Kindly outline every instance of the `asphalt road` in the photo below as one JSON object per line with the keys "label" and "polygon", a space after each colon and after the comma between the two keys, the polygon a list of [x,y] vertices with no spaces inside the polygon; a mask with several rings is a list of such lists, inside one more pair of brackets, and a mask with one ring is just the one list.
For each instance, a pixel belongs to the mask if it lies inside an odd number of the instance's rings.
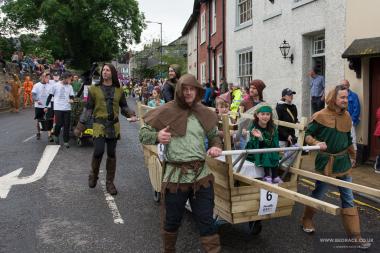
{"label": "asphalt road", "polygon": [[[143,156],[137,136],[139,125],[122,120],[122,137],[117,146],[117,173],[115,183],[119,192],[114,201],[117,207],[113,206],[111,200],[106,198],[100,181],[95,189],[88,189],[87,182],[92,152],[92,146],[77,147],[73,139],[69,149],[61,147],[43,178],[33,183],[12,186],[6,198],[0,198],[0,252],[123,252],[160,252],[161,240],[160,236],[159,207],[153,200],[153,195],[147,171],[143,163]],[[248,235],[247,224],[235,225],[225,224],[220,227],[220,232],[223,252],[351,252],[347,249],[333,249],[333,243],[320,241],[321,238],[345,238],[340,218],[319,212],[314,219],[318,230],[313,236],[306,235],[300,230],[299,221],[303,209],[302,205],[296,204],[291,216],[264,221],[262,232],[256,236]],[[35,140],[34,112],[31,108],[17,114],[5,113],[0,114],[0,178],[16,169],[23,168],[19,177],[31,176],[35,171],[48,142],[46,133],[42,134],[41,140]],[[374,241],[370,252],[380,252],[380,212],[370,207],[361,206],[360,211],[363,237]],[[186,212],[177,243],[177,252],[201,252],[197,229],[190,213]],[[301,183],[298,191],[309,194],[311,188]],[[326,200],[337,205],[340,200],[326,196]],[[115,224],[115,216],[123,219],[124,224]],[[362,199],[362,201],[378,208],[374,203]],[[105,170],[105,158],[100,169]],[[133,100],[129,100],[130,105],[134,106]],[[101,179],[105,176],[103,172]]]}

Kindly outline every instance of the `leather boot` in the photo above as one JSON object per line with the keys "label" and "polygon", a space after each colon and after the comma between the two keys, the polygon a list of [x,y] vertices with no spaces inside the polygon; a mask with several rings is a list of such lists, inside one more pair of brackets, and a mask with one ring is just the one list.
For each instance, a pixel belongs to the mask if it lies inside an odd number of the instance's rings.
{"label": "leather boot", "polygon": [[106,172],[107,170],[106,179],[106,189],[108,193],[112,195],[116,195],[117,194],[117,190],[113,182],[115,177],[116,169],[116,158],[111,158],[107,157],[106,166]]}
{"label": "leather boot", "polygon": [[89,186],[90,188],[94,188],[96,186],[98,178],[99,170],[102,158],[97,158],[93,157],[92,159],[91,166],[91,170],[89,176]]}
{"label": "leather boot", "polygon": [[372,244],[364,241],[361,236],[359,215],[357,207],[353,207],[351,208],[342,208],[341,211],[342,222],[346,233],[349,238],[351,239],[355,239],[356,240],[355,244],[357,244],[360,248],[365,249],[369,248]]}
{"label": "leather boot", "polygon": [[163,231],[162,233],[163,241],[163,245],[164,253],[175,253],[176,251],[175,245],[176,245],[177,236],[177,232],[171,232]]}
{"label": "leather boot", "polygon": [[215,235],[205,236],[201,237],[200,240],[203,247],[206,253],[217,253],[221,252],[221,248],[219,236],[218,234],[213,234]]}
{"label": "leather boot", "polygon": [[305,206],[305,208],[303,216],[301,219],[301,225],[304,232],[309,234],[315,232],[315,228],[312,219],[316,211],[314,208],[307,206]]}

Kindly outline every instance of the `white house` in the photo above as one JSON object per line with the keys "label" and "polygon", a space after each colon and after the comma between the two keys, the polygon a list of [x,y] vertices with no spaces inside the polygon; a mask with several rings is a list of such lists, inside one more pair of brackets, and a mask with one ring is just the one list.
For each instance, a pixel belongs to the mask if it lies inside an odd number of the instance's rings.
{"label": "white house", "polygon": [[226,81],[231,82],[238,83],[242,86],[247,87],[252,79],[253,73],[252,63],[253,59],[253,37],[254,31],[252,13],[252,0],[234,0],[226,2],[226,16],[227,14],[226,23],[226,58],[227,62],[226,75]]}
{"label": "white house", "polygon": [[191,74],[198,78],[198,73],[197,68],[198,70],[198,63],[197,65],[198,59],[198,26],[197,15],[198,13],[196,8],[197,4],[194,4],[194,8],[193,12],[189,18],[182,31],[182,36],[186,36],[187,38],[187,73]]}
{"label": "white house", "polygon": [[[274,104],[280,99],[282,89],[287,88],[294,89],[297,93],[294,101],[298,108],[300,115],[310,116],[310,92],[308,72],[311,68],[316,67],[319,73],[325,76],[326,87],[336,85],[344,76],[345,61],[340,57],[345,49],[345,0],[241,0],[227,1],[227,51],[227,79],[231,82],[239,82],[245,86],[249,79],[262,79],[268,87],[264,90],[264,99],[268,102]],[[288,57],[293,54],[293,64],[289,58],[284,59],[279,48],[285,39],[290,46]]]}

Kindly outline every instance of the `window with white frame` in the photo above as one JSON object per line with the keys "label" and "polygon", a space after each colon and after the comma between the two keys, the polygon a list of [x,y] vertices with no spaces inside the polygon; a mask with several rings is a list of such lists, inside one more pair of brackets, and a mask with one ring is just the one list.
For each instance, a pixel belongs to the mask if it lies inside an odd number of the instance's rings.
{"label": "window with white frame", "polygon": [[196,51],[197,49],[198,42],[197,41],[198,38],[197,33],[198,29],[197,26],[195,26],[193,34],[193,51]]}
{"label": "window with white frame", "polygon": [[215,70],[214,57],[212,57],[211,64],[211,80],[215,80]]}
{"label": "window with white frame", "polygon": [[216,18],[217,20],[216,13],[216,0],[213,0],[212,3],[212,19],[213,17],[212,22],[212,34],[216,33],[217,26],[216,25],[216,21],[217,23]]}
{"label": "window with white frame", "polygon": [[237,0],[238,2],[237,8],[238,12],[237,14],[238,16],[238,25],[244,24],[252,19],[252,0]]}
{"label": "window with white frame", "polygon": [[204,11],[201,15],[201,39],[200,44],[204,43],[206,40],[206,20],[205,13]]}
{"label": "window with white frame", "polygon": [[250,50],[238,53],[238,77],[240,86],[245,87],[249,87],[249,83],[252,79],[252,51]]}
{"label": "window with white frame", "polygon": [[206,83],[206,63],[201,63],[201,84],[204,85],[202,84]]}
{"label": "window with white frame", "polygon": [[218,58],[218,64],[217,62],[218,66],[217,79],[216,78],[217,83],[219,82],[221,77],[223,77],[223,57],[222,53],[220,53],[217,58]]}
{"label": "window with white frame", "polygon": [[325,54],[325,38],[324,34],[320,34],[322,35],[318,35],[314,37],[313,38],[313,42],[312,47],[313,45],[312,54],[314,56],[321,56]]}

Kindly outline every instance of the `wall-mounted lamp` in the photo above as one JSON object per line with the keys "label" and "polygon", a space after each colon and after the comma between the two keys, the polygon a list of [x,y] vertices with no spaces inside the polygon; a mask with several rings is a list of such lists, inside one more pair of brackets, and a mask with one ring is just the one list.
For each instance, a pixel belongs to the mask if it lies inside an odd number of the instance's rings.
{"label": "wall-mounted lamp", "polygon": [[284,59],[289,58],[291,62],[292,65],[293,63],[294,57],[292,53],[288,58],[288,55],[290,50],[290,46],[289,44],[285,39],[282,44],[281,44],[279,48],[280,48],[281,53]]}

